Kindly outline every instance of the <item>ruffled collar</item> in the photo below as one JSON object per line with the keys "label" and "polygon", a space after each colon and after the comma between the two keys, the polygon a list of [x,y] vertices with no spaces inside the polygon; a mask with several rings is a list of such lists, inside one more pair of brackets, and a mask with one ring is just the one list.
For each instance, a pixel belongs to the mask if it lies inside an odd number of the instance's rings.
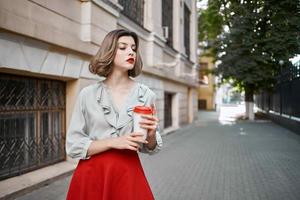
{"label": "ruffled collar", "polygon": [[133,108],[136,106],[145,105],[146,101],[147,95],[146,95],[149,89],[144,85],[137,82],[126,101],[124,105],[125,108],[121,108],[121,109],[118,113],[114,108],[111,96],[110,95],[107,86],[102,82],[104,81],[100,81],[98,84],[97,95],[97,101],[102,109],[106,120],[110,125],[116,129],[120,129],[130,122],[132,120],[132,116]]}

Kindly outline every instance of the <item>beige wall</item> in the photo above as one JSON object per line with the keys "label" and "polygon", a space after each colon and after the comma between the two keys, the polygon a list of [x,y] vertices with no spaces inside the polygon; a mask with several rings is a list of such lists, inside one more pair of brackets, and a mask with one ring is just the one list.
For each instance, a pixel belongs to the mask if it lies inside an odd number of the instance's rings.
{"label": "beige wall", "polygon": [[184,55],[183,34],[183,9],[183,4],[178,1],[173,1],[174,15],[174,49],[167,47],[162,34],[161,19],[161,0],[154,1],[145,0],[144,27],[139,26],[121,14],[118,9],[122,7],[115,0],[111,0],[115,8],[100,0],[88,0],[84,1],[74,0],[30,0],[0,0],[0,72],[5,72],[63,80],[67,83],[67,104],[66,113],[68,123],[78,91],[85,86],[101,79],[91,74],[88,69],[89,59],[96,53],[103,38],[110,31],[117,28],[123,28],[134,30],[140,38],[141,52],[144,63],[143,75],[137,79],[150,86],[158,95],[157,104],[162,127],[163,127],[164,91],[172,91],[175,95],[173,112],[174,129],[193,120],[197,113],[196,81],[196,52],[195,48],[196,42],[196,0],[188,0],[182,1],[188,5],[192,12],[191,21],[191,61]]}
{"label": "beige wall", "polygon": [[[215,76],[214,76],[211,74],[209,74],[208,77],[208,85],[200,85],[199,89],[198,90],[198,99],[205,99],[207,103],[207,108],[208,110],[212,110],[215,109]],[[201,57],[200,60],[201,63],[208,63],[208,69],[210,69],[210,70],[215,68],[215,66],[211,57]]]}

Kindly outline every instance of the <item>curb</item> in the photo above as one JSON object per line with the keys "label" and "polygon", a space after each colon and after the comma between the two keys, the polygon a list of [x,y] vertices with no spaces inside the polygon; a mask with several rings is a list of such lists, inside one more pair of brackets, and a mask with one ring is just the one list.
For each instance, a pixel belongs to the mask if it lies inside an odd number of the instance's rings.
{"label": "curb", "polygon": [[57,176],[51,178],[47,180],[37,183],[36,184],[22,189],[14,192],[5,196],[1,197],[0,200],[14,200],[16,198],[20,197],[24,195],[40,188],[48,185],[58,180],[66,177],[72,174],[74,170],[70,170],[72,171],[66,172]]}
{"label": "curb", "polygon": [[73,162],[68,161],[64,161],[59,163],[42,168],[25,174],[4,180],[0,182],[0,200],[11,200],[26,194],[32,191],[42,187],[48,185],[53,182],[62,178],[64,178],[72,174],[76,166],[77,165]]}

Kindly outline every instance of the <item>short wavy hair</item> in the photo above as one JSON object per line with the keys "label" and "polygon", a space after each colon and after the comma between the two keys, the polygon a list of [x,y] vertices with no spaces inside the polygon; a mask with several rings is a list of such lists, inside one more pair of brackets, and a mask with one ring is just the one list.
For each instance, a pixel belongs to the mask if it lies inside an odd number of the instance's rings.
{"label": "short wavy hair", "polygon": [[117,29],[108,33],[105,37],[97,53],[92,59],[89,65],[89,69],[91,73],[96,74],[100,76],[107,77],[112,71],[112,67],[118,46],[118,39],[123,36],[130,36],[134,39],[136,47],[136,61],[133,69],[129,70],[128,73],[129,76],[134,77],[138,76],[141,72],[142,71],[143,63],[140,55],[138,50],[139,46],[139,40],[137,34],[133,32],[122,29]]}

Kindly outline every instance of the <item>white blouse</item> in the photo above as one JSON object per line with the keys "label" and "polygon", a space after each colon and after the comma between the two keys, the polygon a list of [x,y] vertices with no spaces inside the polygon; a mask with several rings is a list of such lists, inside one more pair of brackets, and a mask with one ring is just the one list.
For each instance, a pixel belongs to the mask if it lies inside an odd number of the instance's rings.
{"label": "white blouse", "polygon": [[[122,109],[118,111],[114,107],[108,87],[101,81],[97,83],[86,87],[82,89],[78,96],[67,132],[66,143],[66,152],[70,157],[80,159],[88,159],[87,155],[87,151],[92,141],[107,138],[121,136],[133,132],[133,118],[132,114],[134,106],[142,105],[149,106],[155,103],[156,96],[154,92],[145,85],[136,82],[129,94]],[[145,145],[142,146],[141,151],[142,152],[151,154],[159,151],[162,147],[162,139],[157,129],[156,134],[157,145],[154,150],[147,149]]]}

